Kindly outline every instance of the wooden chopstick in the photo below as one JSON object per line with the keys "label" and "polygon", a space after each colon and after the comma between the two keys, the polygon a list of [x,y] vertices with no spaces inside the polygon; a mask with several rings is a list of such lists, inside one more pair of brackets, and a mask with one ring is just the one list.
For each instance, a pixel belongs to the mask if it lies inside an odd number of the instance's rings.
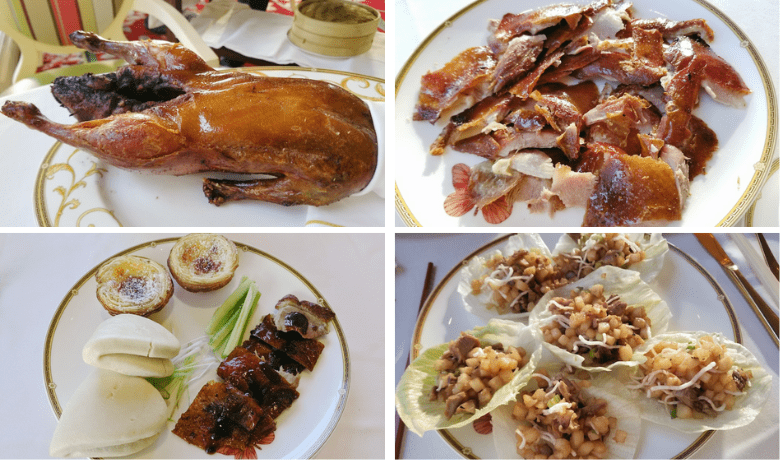
{"label": "wooden chopstick", "polygon": [[[427,268],[422,294],[417,314],[418,318],[425,302],[433,288],[433,284],[435,273],[435,267],[433,263],[429,261]],[[397,459],[401,458],[401,453],[406,426],[396,411],[396,420],[398,424],[396,435],[395,448],[395,458]],[[412,350],[410,345],[409,353],[406,360],[405,369],[409,366],[411,357]]]}
{"label": "wooden chopstick", "polygon": [[775,278],[780,279],[779,269],[777,261],[773,255],[769,246],[763,234],[761,233],[756,233],[757,237],[759,241],[765,260]]}

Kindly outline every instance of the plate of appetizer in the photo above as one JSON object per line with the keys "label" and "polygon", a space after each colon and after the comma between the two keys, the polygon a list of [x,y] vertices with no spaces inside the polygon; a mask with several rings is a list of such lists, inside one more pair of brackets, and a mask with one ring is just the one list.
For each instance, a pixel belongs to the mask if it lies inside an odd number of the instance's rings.
{"label": "plate of appetizer", "polygon": [[335,428],[345,407],[350,381],[347,343],[335,313],[313,284],[276,256],[218,235],[195,234],[184,237],[150,241],[115,254],[84,275],[64,297],[49,326],[44,349],[44,378],[50,402],[58,423],[50,448],[52,456],[101,457],[131,455],[135,458],[214,458],[214,454],[248,458],[311,458],[323,445]]}
{"label": "plate of appetizer", "polygon": [[[89,33],[73,32],[71,40],[84,49],[110,52],[134,63],[113,73],[60,78],[47,87],[10,97],[3,101],[4,129],[11,150],[36,154],[38,169],[29,179],[35,186],[35,212],[41,226],[83,226],[220,225],[228,219],[238,225],[257,225],[252,216],[265,215],[275,225],[305,225],[309,207],[322,207],[337,220],[377,207],[383,176],[383,153],[380,144],[384,105],[384,83],[379,79],[345,72],[284,67],[216,71],[191,52],[177,45],[108,41]],[[180,69],[171,74],[168,65]],[[25,126],[41,132],[32,134]]]}
{"label": "plate of appetizer", "polygon": [[[755,199],[768,172],[777,130],[775,95],[765,65],[749,39],[731,20],[705,1],[578,1],[564,8],[536,0],[512,11],[502,1],[477,1],[446,20],[420,45],[399,73],[396,88],[396,134],[403,167],[396,170],[396,211],[408,226],[568,226],[697,225],[726,226],[735,224]],[[651,176],[652,181],[630,179]],[[688,74],[700,77],[687,82]]]}
{"label": "plate of appetizer", "polygon": [[456,453],[466,458],[507,458],[555,455],[606,458],[682,458],[690,456],[715,433],[711,430],[736,428],[750,423],[760,411],[772,381],[754,356],[740,344],[742,337],[731,305],[714,279],[694,259],[656,234],[603,234],[563,235],[553,249],[548,248],[538,234],[504,236],[473,252],[445,275],[425,302],[414,331],[411,364],[396,388],[396,408],[411,432],[419,434],[435,429]]}

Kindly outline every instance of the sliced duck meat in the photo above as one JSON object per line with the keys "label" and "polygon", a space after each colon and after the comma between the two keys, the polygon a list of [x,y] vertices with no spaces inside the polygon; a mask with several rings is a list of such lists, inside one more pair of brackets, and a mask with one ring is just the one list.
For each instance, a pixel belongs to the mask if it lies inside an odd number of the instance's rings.
{"label": "sliced duck meat", "polygon": [[421,80],[421,88],[419,98],[413,116],[413,120],[426,120],[432,123],[439,119],[445,111],[457,113],[477,102],[489,94],[489,87],[496,64],[496,60],[492,52],[486,47],[476,47],[465,50],[439,70],[426,73]]}
{"label": "sliced duck meat", "polygon": [[660,83],[649,86],[629,85],[621,84],[611,91],[610,96],[618,97],[624,94],[630,94],[634,96],[642,98],[653,104],[658,109],[659,113],[665,109],[666,102],[663,88]]}
{"label": "sliced duck meat", "polygon": [[473,106],[450,118],[450,122],[446,125],[431,147],[430,154],[439,156],[445,152],[446,147],[468,138],[481,134],[488,134],[494,130],[507,129],[501,122],[508,114],[514,105],[513,101],[515,98],[509,95],[489,96]]}
{"label": "sliced duck meat", "polygon": [[660,113],[651,103],[642,98],[625,93],[618,97],[611,97],[584,115],[584,122],[589,128],[586,140],[590,143],[596,142],[609,143],[624,149],[627,153],[637,155],[641,154],[641,143],[637,136],[641,134],[655,134],[661,121]]}
{"label": "sliced duck meat", "polygon": [[589,172],[580,172],[572,171],[571,167],[566,165],[558,164],[555,168],[550,188],[550,192],[557,196],[566,207],[586,207],[596,185],[596,176]]}
{"label": "sliced duck meat", "polygon": [[490,48],[496,55],[504,52],[512,39],[526,33],[534,35],[543,30],[556,25],[565,20],[566,26],[573,29],[577,26],[583,13],[583,5],[557,4],[542,8],[528,11],[517,14],[507,13],[498,21],[491,25],[492,34],[488,41]]}
{"label": "sliced duck meat", "polygon": [[624,150],[613,144],[598,142],[586,143],[586,147],[583,151],[575,168],[576,172],[590,172],[598,175],[602,168],[610,159],[619,157],[627,154]]}
{"label": "sliced duck meat", "polygon": [[236,348],[227,359],[231,358],[236,351],[242,348],[256,355],[262,361],[267,363],[292,385],[297,388],[301,373],[305,368],[303,365],[295,361],[280,350],[276,350],[265,344],[258,339],[250,335],[248,339],[244,341],[242,345]]}
{"label": "sliced duck meat", "polygon": [[217,370],[217,374],[228,383],[241,391],[249,394],[271,418],[275,419],[295,401],[299,395],[296,389],[285,380],[267,363],[263,362],[254,354],[238,346],[231,355],[221,363]]}
{"label": "sliced duck meat", "polygon": [[702,88],[717,102],[736,107],[745,107],[744,97],[751,92],[735,69],[713,52],[707,45],[689,37],[683,37],[676,40],[666,51],[664,55],[666,60],[675,70],[670,78],[662,82],[667,96],[666,113],[662,121],[659,136],[667,142],[680,148],[691,135],[689,124],[693,109],[699,102],[699,89]]}
{"label": "sliced duck meat", "polygon": [[545,153],[539,150],[527,149],[514,154],[507,158],[503,158],[495,161],[492,167],[492,171],[496,174],[505,175],[513,175],[518,172],[528,176],[536,177],[544,179],[552,179],[555,168],[551,158]]}
{"label": "sliced duck meat", "polygon": [[655,19],[635,19],[630,22],[627,27],[627,32],[632,32],[637,29],[652,30],[656,30],[660,32],[665,40],[669,40],[684,36],[697,35],[708,42],[714,41],[714,32],[704,19],[695,19],[680,21],[674,21],[664,18],[657,18]]}
{"label": "sliced duck meat", "polygon": [[718,147],[718,141],[716,133],[706,125],[706,123],[702,120],[694,115],[690,119],[688,125],[688,129],[691,133],[680,148],[683,152],[688,160],[689,166],[689,176],[691,180],[698,175],[706,173],[706,165],[711,158]]}
{"label": "sliced duck meat", "polygon": [[262,321],[251,333],[251,335],[264,343],[274,349],[282,352],[311,371],[314,367],[324,347],[322,343],[316,340],[303,338],[296,332],[283,332],[278,330],[275,325],[271,313],[264,317]]}
{"label": "sliced duck meat", "polygon": [[550,53],[546,53],[540,63],[524,77],[517,82],[517,83],[510,87],[509,92],[522,99],[527,99],[534,89],[543,73],[552,66],[557,66],[561,64],[561,59],[565,52],[561,50],[557,50]]}
{"label": "sliced duck meat", "polygon": [[588,79],[599,77],[626,84],[634,84],[644,86],[649,86],[661,80],[667,73],[663,57],[663,41],[661,33],[655,30],[635,29],[630,39],[616,40],[605,40],[598,44],[597,49],[600,54],[598,59],[573,73],[575,77],[582,79]]}
{"label": "sliced duck meat", "polygon": [[657,138],[652,135],[639,133],[637,136],[641,150],[640,155],[657,159],[659,154],[666,144],[663,140]]}
{"label": "sliced duck meat", "polygon": [[335,318],[335,314],[329,307],[306,301],[300,301],[295,295],[287,295],[280,300],[275,307],[276,311],[274,318],[275,324],[278,330],[285,332],[297,331],[303,338],[312,339],[325,335],[329,332],[329,328],[328,323]]}
{"label": "sliced duck meat", "polygon": [[276,425],[273,419],[265,413],[255,400],[247,394],[224,382],[211,381],[202,387],[188,409],[183,413],[173,429],[173,433],[190,443],[210,453],[223,452],[227,453],[235,451],[242,452],[252,450],[275,431]]}
{"label": "sliced duck meat", "polygon": [[668,164],[674,173],[675,182],[677,187],[680,199],[680,205],[683,209],[690,193],[689,167],[683,152],[670,144],[665,144],[661,150],[658,158]]}
{"label": "sliced duck meat", "polygon": [[519,131],[513,128],[509,128],[505,130],[495,131],[489,134],[480,134],[459,142],[453,145],[454,150],[481,156],[488,159],[496,159],[509,156],[512,152],[532,148],[557,148],[557,138],[561,135],[551,128],[546,128],[536,131]]}
{"label": "sliced duck meat", "polygon": [[[689,37],[682,37],[674,42],[664,53],[665,58],[675,69],[677,74],[687,71],[697,70],[701,72],[701,87],[717,102],[739,108],[745,107],[744,97],[752,92],[745,84],[738,72],[729,64],[719,56],[705,43]],[[675,90],[667,87],[667,93]]]}
{"label": "sliced duck meat", "polygon": [[600,171],[597,185],[588,203],[583,223],[587,227],[620,226],[633,226],[638,225],[649,226],[665,224],[670,221],[679,220],[681,215],[681,205],[673,170],[663,161],[650,158],[630,155],[624,155],[606,161]]}
{"label": "sliced duck meat", "polygon": [[553,83],[560,82],[577,70],[581,69],[597,60],[601,56],[593,46],[588,46],[583,48],[575,54],[565,54],[560,58],[560,62],[557,66],[547,68],[538,80],[537,84]]}
{"label": "sliced duck meat", "polygon": [[505,51],[501,54],[495,67],[493,78],[492,90],[499,94],[506,86],[522,77],[532,68],[543,48],[545,41],[545,35],[523,35],[514,38],[509,42]]}

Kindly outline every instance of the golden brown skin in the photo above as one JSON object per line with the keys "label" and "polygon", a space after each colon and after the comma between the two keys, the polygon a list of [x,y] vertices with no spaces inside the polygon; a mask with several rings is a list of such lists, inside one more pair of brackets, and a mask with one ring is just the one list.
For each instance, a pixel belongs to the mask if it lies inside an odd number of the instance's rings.
{"label": "golden brown skin", "polygon": [[[261,77],[239,72],[217,73],[193,52],[179,45],[148,42],[111,42],[89,33],[75,32],[71,40],[82,48],[118,55],[132,64],[116,73],[138,83],[138,92],[152,80],[179,91],[179,95],[137,112],[122,112],[122,107],[110,107],[108,116],[67,126],[46,119],[34,105],[8,101],[1,110],[4,114],[71,145],[89,150],[102,160],[119,167],[156,173],[179,175],[209,171],[257,174],[268,174],[270,178],[235,181],[204,179],[204,191],[211,202],[218,205],[226,201],[241,199],[254,199],[286,205],[327,205],[363,189],[371,179],[377,166],[377,142],[370,111],[365,103],[347,91],[326,82],[302,79]],[[119,95],[120,105],[124,105],[125,95]]]}

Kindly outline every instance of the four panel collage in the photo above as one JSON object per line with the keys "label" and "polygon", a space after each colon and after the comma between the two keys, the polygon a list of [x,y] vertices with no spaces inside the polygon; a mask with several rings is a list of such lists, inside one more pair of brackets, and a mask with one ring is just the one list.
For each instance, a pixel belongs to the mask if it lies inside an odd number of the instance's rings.
{"label": "four panel collage", "polygon": [[5,374],[0,385],[0,458],[267,459],[398,459],[665,458],[780,459],[780,274],[780,147],[778,117],[780,78],[780,4],[771,0],[428,0],[0,0],[0,192],[6,197],[0,215],[0,353]]}

